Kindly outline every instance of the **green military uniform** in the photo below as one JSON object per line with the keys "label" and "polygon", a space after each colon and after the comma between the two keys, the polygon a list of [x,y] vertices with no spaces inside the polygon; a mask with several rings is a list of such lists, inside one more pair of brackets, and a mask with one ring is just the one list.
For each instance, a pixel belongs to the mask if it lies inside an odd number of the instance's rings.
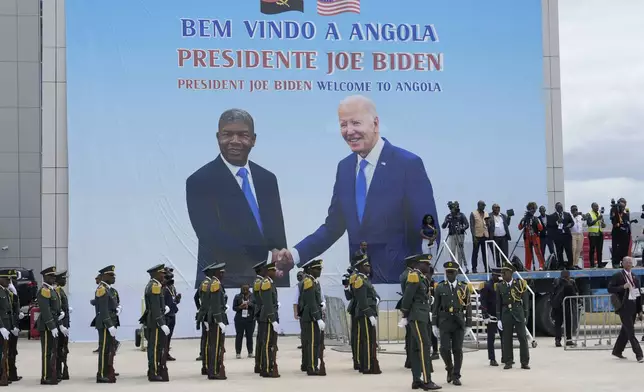
{"label": "green military uniform", "polygon": [[[471,311],[470,290],[467,284],[455,280],[453,284],[446,280],[436,286],[433,310],[433,317],[434,325],[438,326],[440,338],[440,352],[446,367],[448,383],[454,381],[455,385],[460,385],[461,371],[463,356],[463,344],[466,328],[471,327]],[[445,270],[458,270],[458,264],[452,261],[444,263]]]}
{"label": "green military uniform", "polygon": [[[9,297],[12,308],[14,331],[9,337],[9,352],[8,350],[9,358],[9,381],[15,382],[20,380],[23,378],[17,375],[16,359],[18,354],[17,350],[17,346],[19,330],[19,325],[20,321],[24,316],[21,311],[20,301],[17,292],[15,293],[9,289]],[[16,270],[10,270],[12,279],[16,280],[18,276]],[[15,291],[15,284],[14,289]]]}
{"label": "green military uniform", "polygon": [[347,312],[349,313],[351,322],[350,341],[352,352],[353,366],[354,370],[360,370],[359,359],[359,353],[357,349],[358,337],[358,323],[355,316],[356,312],[356,303],[353,290],[353,284],[357,276],[357,272],[352,269],[348,281],[348,286],[344,289],[345,297],[348,301]]}
{"label": "green military uniform", "polygon": [[[411,263],[415,263],[418,258],[418,255],[414,255],[406,258],[405,261],[407,266],[401,274],[399,279],[401,286],[401,296],[404,295],[406,287],[407,281],[407,277],[413,269],[410,265]],[[410,323],[405,326],[405,349],[406,357],[404,367],[407,368],[411,368],[411,364],[410,345],[412,334],[411,327]],[[396,309],[400,310],[401,308],[403,299],[401,298],[396,305]]]}
{"label": "green military uniform", "polygon": [[[298,315],[299,313],[302,329],[302,362],[306,367],[307,375],[327,375],[320,373],[319,364],[319,358],[324,321],[322,319],[322,309],[321,305],[323,301],[320,284],[315,277],[305,272],[304,278],[299,282]],[[312,260],[301,266],[306,269],[322,267],[322,260]]]}
{"label": "green military uniform", "polygon": [[210,292],[209,292],[212,279],[210,275],[212,271],[211,267],[214,265],[210,265],[202,270],[206,275],[204,279],[200,284],[198,293],[200,305],[196,317],[197,325],[201,327],[201,332],[202,334],[200,344],[201,360],[202,362],[201,375],[208,375],[209,346],[210,344],[208,325],[206,325],[209,306]]}
{"label": "green military uniform", "polygon": [[[380,374],[381,372],[376,354],[377,342],[376,327],[378,312],[377,304],[378,302],[378,294],[366,275],[359,272],[356,277],[352,285],[356,304],[356,311],[355,309],[358,338],[356,351],[357,350],[360,363],[360,371],[364,374]],[[356,269],[363,265],[369,266],[368,257],[365,255],[361,260],[356,262]]]}
{"label": "green military uniform", "polygon": [[[529,297],[527,287],[527,283],[522,279],[508,282],[504,281],[496,284],[497,305],[497,315],[500,315],[499,328],[502,332],[502,355],[506,369],[511,368],[514,360],[513,347],[513,333],[516,332],[520,345],[520,360],[522,367],[528,368],[529,360],[529,351],[526,330],[526,321],[529,310]],[[515,272],[514,267],[506,263],[503,267],[504,270],[509,270]]]}
{"label": "green military uniform", "polygon": [[41,384],[46,384],[50,385],[58,383],[57,367],[57,339],[59,332],[59,317],[61,310],[61,305],[59,296],[53,286],[55,280],[56,268],[53,266],[45,269],[40,273],[47,279],[51,279],[51,284],[44,282],[38,293],[37,297],[40,313],[37,322],[37,328],[40,333],[41,349]]}
{"label": "green military uniform", "polygon": [[[69,334],[68,330],[70,327],[69,301],[66,293],[62,286],[57,284],[55,289],[60,299],[61,305],[61,313],[64,317],[58,321],[61,327],[61,332],[58,337],[57,348],[58,346],[57,359],[57,373],[62,380],[69,380],[69,372],[67,364],[67,356],[69,352],[68,344],[69,340],[68,335]],[[57,282],[62,279],[66,280],[67,273],[64,271],[56,274]]]}
{"label": "green military uniform", "polygon": [[[277,345],[277,328],[279,324],[278,301],[278,293],[273,281],[270,277],[265,277],[260,286],[260,296],[262,305],[259,317],[259,329],[258,333],[262,335],[261,339],[262,343],[261,356],[261,361],[262,367],[259,374],[263,377],[277,378],[279,375],[276,359]],[[266,269],[269,270],[276,268],[274,264],[267,264]]]}
{"label": "green military uniform", "polygon": [[[217,277],[213,277],[209,287],[208,312],[206,317],[206,321],[209,325],[209,329],[208,368],[208,379],[226,379],[223,365],[225,336],[225,325],[227,325],[225,292],[221,281]],[[223,271],[226,263],[221,263],[212,266],[212,271]]]}
{"label": "green military uniform", "polygon": [[[168,381],[166,365],[164,355],[165,342],[166,338],[169,333],[169,329],[165,324],[165,302],[162,293],[162,283],[152,277],[146,286],[144,295],[145,307],[145,318],[146,338],[148,342],[147,354],[148,358],[148,377],[149,381]],[[162,263],[146,271],[151,275],[165,272],[165,267]]]}
{"label": "green military uniform", "polygon": [[[98,383],[114,383],[116,380],[113,365],[113,359],[116,348],[116,340],[117,316],[118,298],[115,290],[106,281],[101,281],[95,291],[95,297],[94,302],[96,307],[97,313],[95,324],[99,337],[98,360],[98,368],[96,378]],[[98,271],[102,275],[115,273],[115,266],[111,265]]]}
{"label": "green military uniform", "polygon": [[[254,320],[259,320],[259,316],[261,312],[262,307],[261,298],[260,291],[261,293],[261,285],[264,278],[261,273],[266,264],[266,261],[263,261],[253,266],[253,268],[257,274],[256,278],[254,280],[252,288],[252,293],[253,301],[255,306],[254,311]],[[254,371],[257,375],[261,373],[261,352],[262,346],[261,335],[258,328],[258,333],[256,337],[255,352],[255,364]]]}
{"label": "green military uniform", "polygon": [[9,385],[9,354],[10,336],[15,327],[13,313],[13,307],[11,301],[11,292],[8,288],[11,278],[13,274],[13,270],[4,269],[0,271],[0,277],[4,281],[0,288],[0,329],[1,333],[0,338],[0,373],[3,377],[0,377],[0,386],[5,386]]}

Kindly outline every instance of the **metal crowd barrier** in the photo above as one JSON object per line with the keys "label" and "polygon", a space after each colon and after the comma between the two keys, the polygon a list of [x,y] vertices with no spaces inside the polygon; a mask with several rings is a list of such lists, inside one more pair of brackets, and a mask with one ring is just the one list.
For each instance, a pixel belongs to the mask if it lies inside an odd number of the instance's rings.
{"label": "metal crowd barrier", "polygon": [[397,300],[381,300],[378,305],[378,315],[377,322],[378,342],[379,346],[386,344],[405,344],[405,328],[398,328],[398,322],[401,320],[402,316],[401,312],[396,309]]}
{"label": "metal crowd barrier", "polygon": [[349,343],[350,339],[350,324],[346,306],[343,299],[336,297],[325,296],[326,306],[326,327],[324,332],[325,344],[330,345],[345,345]]}
{"label": "metal crowd barrier", "polygon": [[[610,295],[602,294],[600,295],[584,295],[565,297],[562,304],[563,321],[561,326],[555,326],[562,328],[562,341],[565,341],[564,350],[607,350],[613,347],[621,329],[621,319],[615,312],[610,300]],[[635,327],[636,333],[643,333],[644,325],[641,320]]]}

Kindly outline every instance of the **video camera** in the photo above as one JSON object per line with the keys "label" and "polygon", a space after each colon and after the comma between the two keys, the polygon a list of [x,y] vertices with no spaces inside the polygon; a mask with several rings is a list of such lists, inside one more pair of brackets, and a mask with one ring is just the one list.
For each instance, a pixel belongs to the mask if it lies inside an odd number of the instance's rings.
{"label": "video camera", "polygon": [[351,268],[347,268],[347,273],[343,275],[342,276],[342,285],[346,287],[349,286],[350,276],[353,272],[353,269]]}
{"label": "video camera", "polygon": [[451,213],[459,213],[460,211],[460,206],[458,201],[448,201],[447,206]]}

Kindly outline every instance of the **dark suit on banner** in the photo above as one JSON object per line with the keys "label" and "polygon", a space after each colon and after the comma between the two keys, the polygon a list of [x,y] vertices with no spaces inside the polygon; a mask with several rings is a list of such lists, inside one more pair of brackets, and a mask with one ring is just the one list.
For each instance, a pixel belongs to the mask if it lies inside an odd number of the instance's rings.
{"label": "dark suit on banner", "polygon": [[[349,239],[350,257],[358,250],[362,241],[368,242],[368,251],[373,273],[372,283],[399,283],[399,276],[404,267],[404,258],[410,255],[421,253],[422,240],[418,232],[418,224],[426,213],[437,217],[432,187],[421,158],[410,152],[395,146],[385,139],[367,194],[362,222],[359,221],[356,203],[356,182],[358,166],[358,157],[356,153],[351,154],[338,163],[334,189],[326,220],[318,229],[295,246],[299,254],[300,265],[325,252],[347,231]],[[440,244],[440,232],[436,242]]]}
{"label": "dark suit on banner", "polygon": [[[286,240],[280,196],[276,176],[269,171],[251,161],[247,164],[252,181],[261,219],[261,231],[247,200],[237,180],[221,156],[203,166],[189,177],[186,184],[186,194],[189,216],[199,242],[196,287],[205,279],[201,269],[216,262],[227,262],[227,270],[226,287],[238,287],[252,281],[256,275],[252,267],[259,260],[265,259],[269,250],[286,248]],[[278,286],[288,286],[288,274],[284,278],[275,280]]]}

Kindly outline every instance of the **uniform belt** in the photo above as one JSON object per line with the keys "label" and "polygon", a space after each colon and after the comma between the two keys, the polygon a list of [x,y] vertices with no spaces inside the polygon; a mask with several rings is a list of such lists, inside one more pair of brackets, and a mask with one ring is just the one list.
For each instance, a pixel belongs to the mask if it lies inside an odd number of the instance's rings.
{"label": "uniform belt", "polygon": [[460,308],[440,308],[440,311],[450,313],[457,313],[462,311],[462,309]]}

